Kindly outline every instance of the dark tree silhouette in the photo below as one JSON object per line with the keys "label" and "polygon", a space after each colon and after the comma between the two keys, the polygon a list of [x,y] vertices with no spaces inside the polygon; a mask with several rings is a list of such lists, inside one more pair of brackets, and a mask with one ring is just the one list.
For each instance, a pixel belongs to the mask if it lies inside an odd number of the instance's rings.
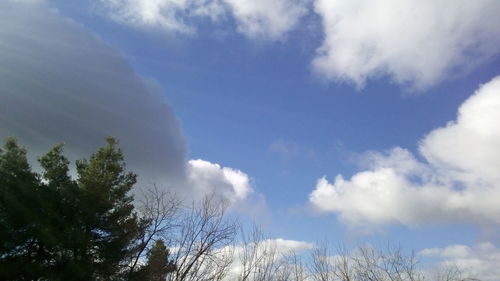
{"label": "dark tree silhouette", "polygon": [[32,171],[26,157],[26,150],[19,147],[14,139],[9,138],[0,153],[0,280],[108,280],[121,279],[142,228],[132,203],[133,199],[129,193],[136,181],[136,175],[125,171],[122,151],[117,148],[117,141],[112,138],[107,139],[107,146],[100,149],[87,160],[77,161],[77,177],[74,181],[69,174],[69,162],[62,154],[62,145],[57,146],[38,160],[43,170],[41,176]]}

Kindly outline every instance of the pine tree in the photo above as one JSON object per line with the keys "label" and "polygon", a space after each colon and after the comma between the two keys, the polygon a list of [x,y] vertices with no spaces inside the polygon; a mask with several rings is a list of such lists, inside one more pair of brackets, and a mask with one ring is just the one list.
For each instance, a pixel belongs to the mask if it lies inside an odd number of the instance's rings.
{"label": "pine tree", "polygon": [[80,253],[79,258],[86,261],[91,267],[93,272],[89,279],[98,280],[110,280],[112,276],[118,278],[126,266],[132,245],[140,231],[139,222],[132,203],[133,197],[128,194],[136,182],[136,175],[125,171],[125,165],[122,151],[117,148],[117,141],[112,138],[107,138],[108,145],[100,149],[87,160],[77,161],[77,170],[78,176],[77,183],[82,193],[81,198],[81,210],[83,210],[82,218],[85,229],[82,230],[85,235],[84,240],[87,244],[85,251]]}
{"label": "pine tree", "polygon": [[125,165],[122,151],[117,148],[117,141],[111,138],[107,139],[108,145],[100,149],[87,160],[77,161],[77,179],[72,179],[69,173],[69,162],[63,155],[63,145],[58,145],[38,160],[44,172],[40,175],[33,172],[27,160],[26,150],[18,146],[15,139],[9,138],[0,152],[0,280],[123,280],[132,254],[136,246],[137,240],[144,228],[139,220],[132,204],[133,198],[129,193],[136,182],[136,175],[125,171]]}
{"label": "pine tree", "polygon": [[5,143],[4,148],[0,150],[0,270],[1,274],[0,279],[6,280],[18,278],[17,273],[22,271],[27,280],[36,278],[40,275],[42,264],[34,261],[40,261],[45,254],[43,247],[37,237],[40,236],[40,227],[43,216],[40,212],[41,207],[40,205],[41,201],[39,195],[40,184],[38,176],[32,172],[26,156],[26,150],[18,146],[14,138],[8,138]]}
{"label": "pine tree", "polygon": [[171,261],[169,261],[169,250],[164,244],[163,240],[157,240],[153,246],[148,253],[148,258],[146,266],[147,280],[152,281],[164,281],[168,273],[174,272],[176,268],[174,263]]}
{"label": "pine tree", "polygon": [[175,271],[176,267],[174,263],[168,259],[170,254],[168,247],[167,249],[162,239],[158,239],[149,250],[147,254],[147,260],[146,264],[142,266],[139,270],[131,275],[130,280],[145,281],[165,281],[168,274]]}

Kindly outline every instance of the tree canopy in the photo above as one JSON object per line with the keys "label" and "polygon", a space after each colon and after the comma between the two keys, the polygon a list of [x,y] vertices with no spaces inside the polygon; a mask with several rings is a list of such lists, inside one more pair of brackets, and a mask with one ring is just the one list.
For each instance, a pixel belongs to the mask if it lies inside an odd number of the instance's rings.
{"label": "tree canopy", "polygon": [[[131,275],[129,263],[141,248],[138,244],[148,224],[147,219],[141,219],[135,210],[130,192],[136,182],[136,174],[126,171],[123,154],[117,146],[117,141],[112,138],[107,138],[107,144],[89,157],[76,162],[76,178],[70,176],[69,160],[63,155],[63,146],[59,144],[38,160],[43,171],[39,174],[32,171],[27,159],[27,151],[18,145],[15,139],[9,137],[0,151],[0,280],[122,280]],[[158,244],[151,250],[151,255],[169,254]],[[170,263],[164,266],[171,268]],[[136,267],[139,272],[141,267]]]}

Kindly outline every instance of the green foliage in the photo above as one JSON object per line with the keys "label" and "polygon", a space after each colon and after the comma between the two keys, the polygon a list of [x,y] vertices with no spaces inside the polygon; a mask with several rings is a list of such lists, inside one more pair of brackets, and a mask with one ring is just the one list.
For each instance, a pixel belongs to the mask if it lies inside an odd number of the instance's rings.
{"label": "green foliage", "polygon": [[169,249],[165,245],[162,239],[156,241],[147,254],[147,261],[145,265],[141,267],[138,271],[133,274],[130,279],[140,281],[161,281],[166,280],[167,275],[175,271],[176,267],[174,263],[169,260]]}
{"label": "green foliage", "polygon": [[[27,279],[32,279],[32,277],[41,265],[37,260],[38,257],[44,255],[43,249],[40,248],[39,241],[33,239],[34,236],[41,236],[41,223],[44,219],[43,214],[40,213],[41,205],[41,201],[39,197],[41,186],[38,176],[32,172],[26,156],[26,150],[19,147],[13,137],[6,140],[4,147],[0,152],[0,256],[1,260],[0,265],[0,272],[6,272],[6,276],[0,276],[3,280],[17,278],[15,273],[10,270],[15,268],[24,273]],[[32,261],[32,267],[26,265]]]}
{"label": "green foliage", "polygon": [[100,277],[113,276],[120,272],[124,266],[123,262],[127,260],[132,241],[138,236],[139,228],[137,215],[133,211],[134,207],[132,203],[133,199],[128,193],[136,182],[136,175],[132,173],[126,173],[122,151],[116,148],[117,142],[109,137],[107,146],[100,149],[87,160],[77,161],[77,170],[78,176],[77,183],[81,192],[81,206],[83,223],[87,227],[83,230],[87,242],[94,246],[90,252],[84,253],[81,258],[87,260],[87,264],[92,264],[92,268],[96,271],[94,278]]}
{"label": "green foliage", "polygon": [[107,146],[100,149],[89,158],[77,161],[76,165],[77,177],[72,180],[68,159],[63,156],[63,145],[58,145],[38,160],[44,172],[39,175],[33,172],[27,160],[25,149],[18,146],[14,138],[9,138],[0,152],[0,280],[123,280],[123,276],[128,275],[128,263],[136,248],[135,244],[144,229],[139,220],[132,204],[133,197],[128,195],[136,182],[136,175],[126,171],[122,151],[117,148],[117,141],[111,138],[107,138]]}

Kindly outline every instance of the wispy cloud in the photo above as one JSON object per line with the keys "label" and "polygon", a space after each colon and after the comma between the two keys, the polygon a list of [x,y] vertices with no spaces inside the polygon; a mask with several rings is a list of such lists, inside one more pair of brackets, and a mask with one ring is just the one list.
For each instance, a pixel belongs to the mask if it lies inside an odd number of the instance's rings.
{"label": "wispy cloud", "polygon": [[274,141],[270,144],[268,148],[269,152],[275,153],[285,160],[289,160],[297,157],[310,159],[316,159],[317,157],[316,153],[314,149],[302,146],[297,143],[293,141],[283,139],[279,139]]}
{"label": "wispy cloud", "polygon": [[223,21],[228,22],[228,17],[235,19],[237,31],[251,38],[277,40],[282,38],[289,31],[296,26],[299,20],[306,13],[303,0],[278,0],[274,1],[260,0],[253,1],[235,0],[161,0],[154,1],[148,0],[97,0],[104,6],[104,12],[116,21],[130,25],[162,29],[166,31],[192,34],[196,32],[197,26],[190,23],[195,19],[207,19],[215,23]]}
{"label": "wispy cloud", "polygon": [[299,145],[294,142],[288,141],[282,140],[284,139],[278,139],[280,140],[273,141],[269,146],[269,151],[277,154],[286,159],[297,156],[300,152],[300,150]]}

